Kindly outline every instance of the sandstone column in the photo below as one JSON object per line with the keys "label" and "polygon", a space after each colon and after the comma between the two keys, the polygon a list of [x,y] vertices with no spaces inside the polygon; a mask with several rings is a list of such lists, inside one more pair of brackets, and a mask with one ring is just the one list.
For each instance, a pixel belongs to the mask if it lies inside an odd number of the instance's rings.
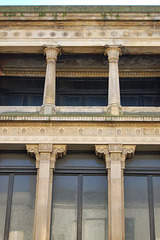
{"label": "sandstone column", "polygon": [[57,57],[60,51],[59,47],[49,46],[44,49],[44,54],[46,55],[46,59],[47,63],[46,70],[45,82],[44,91],[43,101],[42,112],[45,114],[51,114],[55,112],[55,106],[56,88],[56,63]]}
{"label": "sandstone column", "polygon": [[134,145],[109,144],[111,145],[96,145],[95,147],[96,155],[100,157],[104,157],[106,162],[106,167],[108,170],[108,232],[108,240],[125,240],[124,218],[124,187],[123,174],[123,170],[125,167],[125,159],[133,156],[135,151],[135,145]]}
{"label": "sandstone column", "polygon": [[29,154],[34,155],[35,155],[36,159],[37,175],[37,177],[36,196],[34,226],[34,233],[33,240],[49,240],[50,232],[50,227],[51,209],[52,187],[53,169],[55,168],[55,164],[56,160],[59,156],[62,157],[66,152],[66,145],[41,144],[37,145],[26,145],[27,150]]}
{"label": "sandstone column", "polygon": [[118,66],[119,56],[121,53],[121,49],[117,46],[112,46],[105,49],[105,55],[108,55],[109,67],[109,75],[108,94],[108,112],[114,115],[118,115],[120,111],[120,90],[119,75],[119,71]]}

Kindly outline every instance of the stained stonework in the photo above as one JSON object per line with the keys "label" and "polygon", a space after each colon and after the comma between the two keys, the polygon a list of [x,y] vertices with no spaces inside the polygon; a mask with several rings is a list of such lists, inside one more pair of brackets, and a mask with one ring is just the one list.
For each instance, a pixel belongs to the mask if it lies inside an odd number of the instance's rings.
{"label": "stained stonework", "polygon": [[[108,62],[106,58],[103,54],[78,54],[78,58],[76,54],[64,55],[62,52],[62,55],[58,57],[57,62],[56,76],[59,77],[108,77]],[[35,76],[44,77],[46,70],[46,62],[43,54],[26,55],[8,54],[0,54],[0,64],[2,68],[3,74],[6,76]],[[120,57],[119,62],[119,73],[120,77],[151,76],[160,76],[159,66],[160,62],[159,57],[155,55],[129,55],[125,52],[123,47],[123,56]]]}

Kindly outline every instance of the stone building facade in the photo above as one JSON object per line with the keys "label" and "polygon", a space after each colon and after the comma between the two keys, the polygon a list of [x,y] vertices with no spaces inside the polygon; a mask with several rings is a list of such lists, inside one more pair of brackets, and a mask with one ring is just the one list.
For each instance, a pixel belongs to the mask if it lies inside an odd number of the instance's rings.
{"label": "stone building facade", "polygon": [[11,7],[0,7],[0,240],[119,240],[160,240],[160,68],[160,7],[78,6],[45,6]]}

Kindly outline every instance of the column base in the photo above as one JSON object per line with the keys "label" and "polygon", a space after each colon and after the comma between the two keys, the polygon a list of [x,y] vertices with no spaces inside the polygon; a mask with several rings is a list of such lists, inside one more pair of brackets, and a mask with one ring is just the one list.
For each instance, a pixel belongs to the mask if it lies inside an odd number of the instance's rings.
{"label": "column base", "polygon": [[112,104],[108,106],[108,108],[107,113],[113,115],[118,115],[122,113],[122,109],[120,105],[113,104],[112,106]]}
{"label": "column base", "polygon": [[40,112],[40,114],[49,115],[57,113],[55,111],[55,105],[51,104],[46,104],[42,105]]}

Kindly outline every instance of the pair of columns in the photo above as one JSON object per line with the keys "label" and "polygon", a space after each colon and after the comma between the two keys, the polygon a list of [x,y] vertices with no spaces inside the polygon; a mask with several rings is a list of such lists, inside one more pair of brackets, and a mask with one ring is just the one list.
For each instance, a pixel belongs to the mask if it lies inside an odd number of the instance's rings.
{"label": "pair of columns", "polygon": [[[55,108],[56,88],[56,63],[57,57],[60,52],[60,51],[59,47],[51,46],[49,46],[45,48],[44,52],[46,56],[47,65],[46,70],[44,93],[42,111],[45,114],[51,114],[55,112]],[[119,77],[119,73],[118,66],[119,56],[121,53],[121,49],[117,46],[106,47],[104,54],[108,55],[109,67],[109,77],[108,98],[108,112],[113,115],[118,115],[120,111],[120,96]]]}
{"label": "pair of columns", "polygon": [[[135,151],[135,145],[110,144],[108,145],[95,145],[95,151],[97,156],[105,159],[106,163],[106,168],[108,171],[108,230],[109,228],[108,236],[108,240],[125,240],[124,219],[124,192],[123,171],[125,167],[125,159],[133,156]],[[27,150],[30,155],[35,155],[36,159],[37,175],[36,198],[35,210],[34,233],[33,240],[50,240],[50,229],[51,209],[52,187],[53,171],[55,167],[55,163],[57,158],[66,155],[66,145],[40,144],[38,145],[26,145]]]}

